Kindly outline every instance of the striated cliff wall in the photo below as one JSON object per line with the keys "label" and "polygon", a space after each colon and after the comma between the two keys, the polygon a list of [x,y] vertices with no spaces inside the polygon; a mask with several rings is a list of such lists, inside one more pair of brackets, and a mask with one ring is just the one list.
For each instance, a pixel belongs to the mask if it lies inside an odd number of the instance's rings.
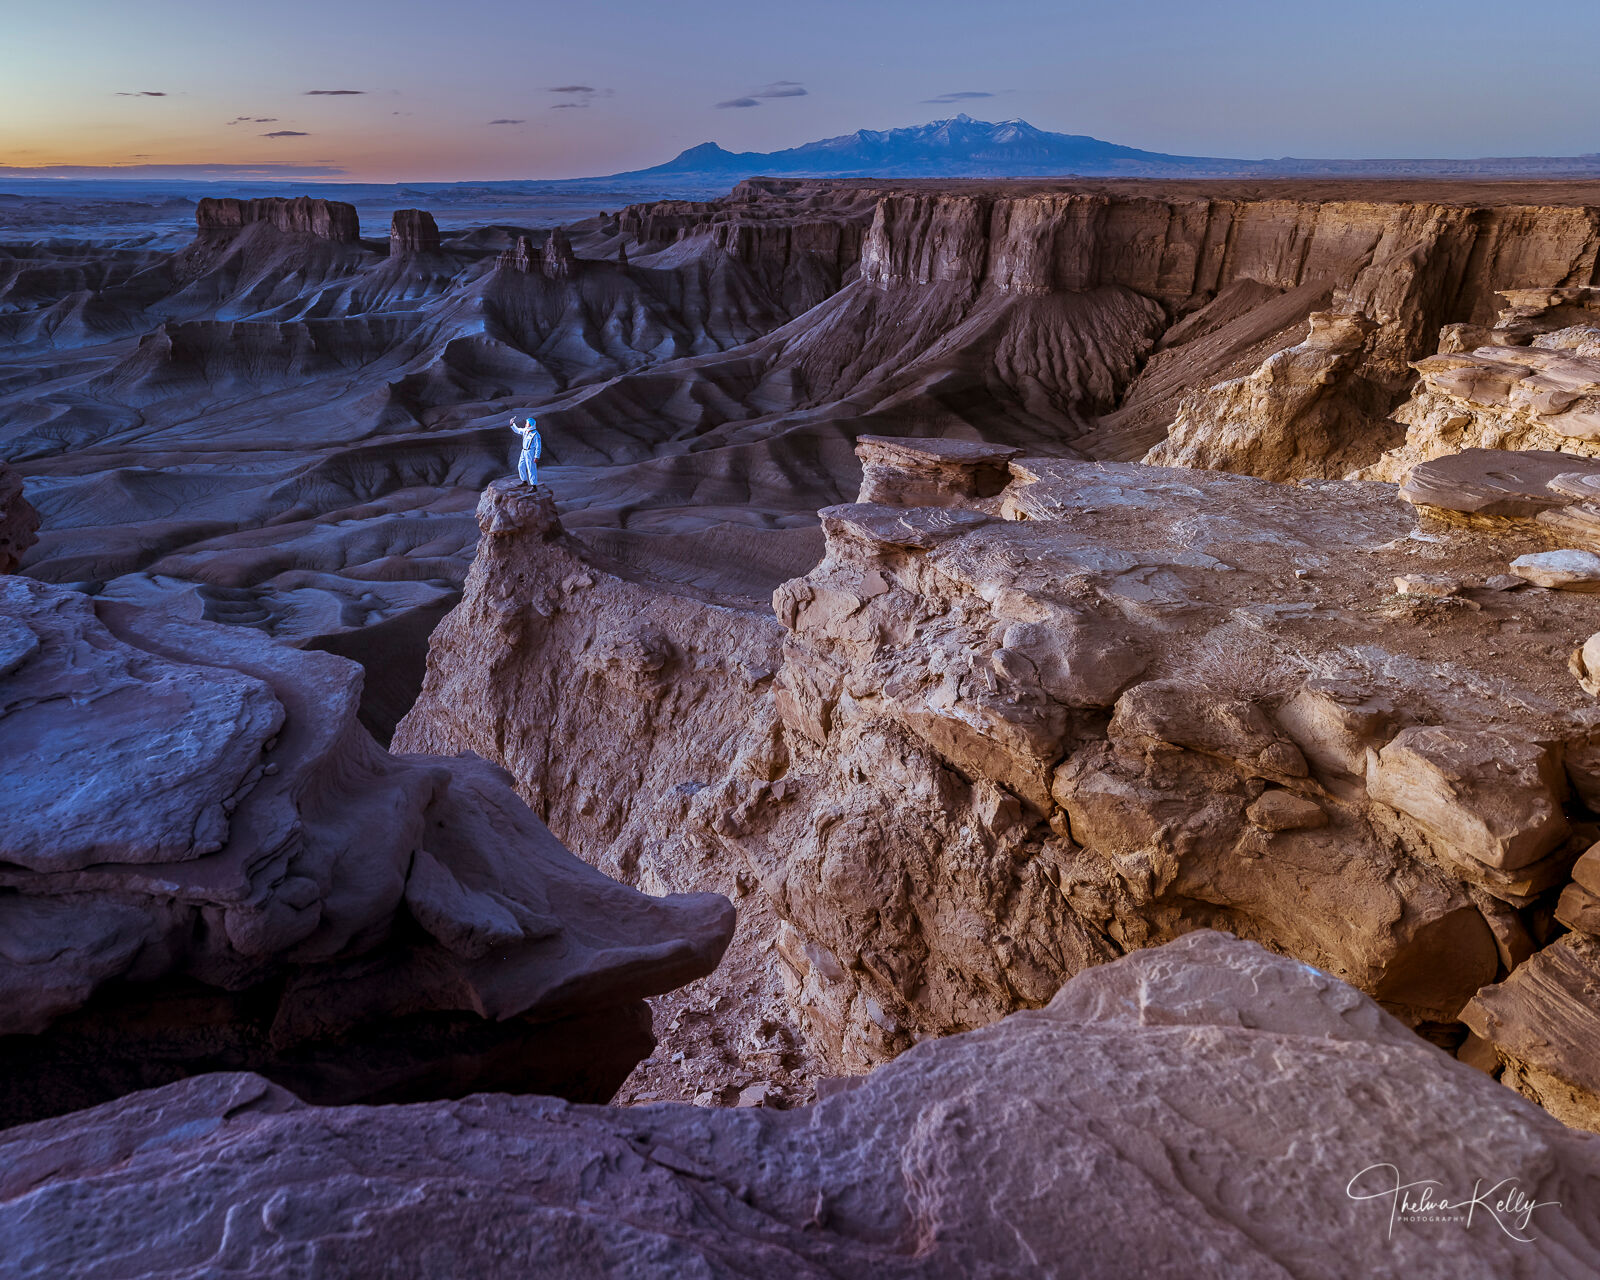
{"label": "striated cliff wall", "polygon": [[245,200],[230,197],[201,199],[196,206],[196,223],[199,234],[222,237],[237,233],[249,224],[266,223],[287,234],[306,235],[342,243],[353,243],[359,239],[359,220],[355,206],[344,202],[302,196],[293,198],[271,197]]}

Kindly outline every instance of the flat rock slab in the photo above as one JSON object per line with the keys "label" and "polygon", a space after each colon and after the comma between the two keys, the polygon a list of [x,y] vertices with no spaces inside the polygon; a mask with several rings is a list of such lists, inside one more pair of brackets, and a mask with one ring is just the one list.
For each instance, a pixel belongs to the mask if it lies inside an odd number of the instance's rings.
{"label": "flat rock slab", "polygon": [[825,534],[830,540],[841,534],[870,544],[926,550],[992,522],[991,518],[979,512],[961,509],[931,508],[902,508],[877,504],[856,503],[825,508],[819,513]]}
{"label": "flat rock slab", "polygon": [[[477,1277],[866,1276],[890,1280],[1051,1274],[1101,1280],[1132,1274],[1253,1277],[1371,1275],[1589,1276],[1600,1253],[1600,1138],[1569,1130],[1496,1082],[1423,1041],[1350,987],[1310,967],[1220,934],[1201,932],[1078,975],[1043,1009],[1016,1014],[982,1030],[927,1042],[808,1109],[572,1106],[550,1098],[491,1095],[402,1107],[311,1109],[251,1074],[206,1075],[0,1137],[0,1232],[10,1273],[22,1275],[440,1275]],[[1436,1197],[1466,1199],[1482,1177],[1539,1204],[1523,1219],[1486,1209],[1442,1221],[1391,1215],[1395,1184],[1433,1178]]]}
{"label": "flat rock slab", "polygon": [[1505,517],[1533,517],[1543,510],[1564,506],[1577,499],[1566,490],[1556,491],[1550,483],[1560,476],[1569,485],[1574,477],[1592,475],[1600,482],[1600,463],[1587,470],[1583,459],[1550,450],[1509,451],[1489,449],[1470,449],[1422,462],[1413,468],[1398,493],[1409,503],[1469,514]]}
{"label": "flat rock slab", "polygon": [[943,438],[904,438],[870,434],[857,437],[858,454],[864,461],[900,459],[913,462],[935,464],[975,464],[987,462],[1004,463],[1021,452],[1019,448],[980,441]]}
{"label": "flat rock slab", "polygon": [[1590,593],[1600,592],[1600,556],[1592,552],[1575,549],[1563,549],[1520,556],[1511,562],[1511,571],[1537,586]]}

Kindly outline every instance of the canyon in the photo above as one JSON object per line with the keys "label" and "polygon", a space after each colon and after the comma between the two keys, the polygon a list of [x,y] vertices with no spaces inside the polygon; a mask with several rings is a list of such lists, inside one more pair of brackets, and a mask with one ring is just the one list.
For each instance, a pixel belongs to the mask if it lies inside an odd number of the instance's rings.
{"label": "canyon", "polygon": [[[423,1267],[350,1224],[438,1208],[428,1267],[455,1267],[487,1215],[540,1223],[604,1275],[701,1264],[733,1274],[962,1274],[1046,1257],[1110,1276],[1131,1248],[1194,1274],[1347,1274],[1314,1258],[1344,1238],[1364,1264],[1580,1275],[1599,1253],[1600,1073],[1600,202],[1586,182],[747,179],[712,201],[649,201],[559,227],[441,227],[427,209],[400,208],[376,238],[353,206],[319,198],[202,201],[182,248],[55,237],[0,247],[0,757],[19,800],[0,851],[1,1147],[0,1208],[35,1274],[62,1267],[58,1225],[81,1184],[106,1215],[91,1248],[151,1270]],[[1384,1160],[1520,1181],[1543,1210],[1531,1252],[1496,1231],[1390,1231],[1345,1183]],[[172,1223],[137,1244],[121,1232],[160,1187],[191,1183],[220,1247]],[[544,435],[539,486],[510,479],[523,415]],[[354,1178],[323,1206],[285,1188]]]}

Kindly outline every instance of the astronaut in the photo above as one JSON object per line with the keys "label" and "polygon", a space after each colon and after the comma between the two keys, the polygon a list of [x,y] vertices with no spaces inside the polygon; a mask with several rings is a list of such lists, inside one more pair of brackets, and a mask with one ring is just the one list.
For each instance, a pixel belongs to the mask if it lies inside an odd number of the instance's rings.
{"label": "astronaut", "polygon": [[525,425],[519,426],[517,418],[513,416],[510,420],[511,429],[522,437],[522,446],[518,464],[518,475],[520,480],[531,485],[537,485],[537,462],[542,452],[542,440],[533,418],[525,418]]}

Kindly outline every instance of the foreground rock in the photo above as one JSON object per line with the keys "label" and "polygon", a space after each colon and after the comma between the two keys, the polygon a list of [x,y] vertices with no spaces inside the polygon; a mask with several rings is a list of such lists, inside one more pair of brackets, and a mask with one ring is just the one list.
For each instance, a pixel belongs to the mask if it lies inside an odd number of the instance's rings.
{"label": "foreground rock", "polygon": [[[1245,1277],[1381,1275],[1589,1276],[1600,1256],[1600,1138],[1572,1132],[1487,1078],[1427,1045],[1344,984],[1250,944],[1205,932],[1078,977],[1046,1006],[977,1033],[922,1045],[847,1091],[802,1111],[600,1108],[500,1095],[398,1108],[311,1110],[254,1075],[208,1076],[9,1133],[0,1142],[0,1231],[13,1275],[297,1274],[654,1276],[658,1275],[958,1277],[1029,1274],[1119,1277],[1130,1274]],[[1405,1212],[1392,1192],[1399,1183],[1425,1185],[1435,1201],[1464,1202],[1490,1182],[1498,1191],[1468,1213]]]}
{"label": "foreground rock", "polygon": [[0,578],[0,768],[10,801],[0,856],[0,1117],[13,1124],[211,1069],[257,1070],[317,1102],[445,1097],[487,1087],[605,1100],[653,1043],[643,998],[703,975],[716,964],[733,926],[729,904],[713,896],[652,900],[607,879],[568,854],[485,761],[389,756],[356,722],[361,670],[344,659],[286,648],[248,629],[190,625],[17,577]]}
{"label": "foreground rock", "polygon": [[[1419,535],[1416,512],[1387,486],[1338,483],[1285,486],[1221,473],[1040,459],[1012,460],[1010,486],[983,497],[977,474],[992,457],[867,441],[867,501],[825,509],[826,559],[775,593],[776,620],[642,582],[597,561],[505,486],[485,495],[486,538],[461,607],[437,632],[423,695],[399,731],[407,749],[480,751],[504,763],[558,831],[595,862],[654,885],[680,887],[714,871],[738,880],[778,922],[752,949],[779,961],[811,1044],[838,1070],[864,1070],[924,1037],[969,1029],[1048,998],[1066,976],[1204,926],[1224,926],[1340,975],[1447,1045],[1461,1041],[1461,1007],[1556,935],[1549,911],[1579,852],[1596,838],[1600,714],[1565,666],[1573,645],[1600,626],[1600,602],[1580,593],[1488,589],[1529,536]],[[582,789],[542,744],[550,730],[582,745]],[[1394,594],[1395,579],[1423,573],[1457,585],[1452,595]],[[898,487],[938,506],[888,506]]]}

